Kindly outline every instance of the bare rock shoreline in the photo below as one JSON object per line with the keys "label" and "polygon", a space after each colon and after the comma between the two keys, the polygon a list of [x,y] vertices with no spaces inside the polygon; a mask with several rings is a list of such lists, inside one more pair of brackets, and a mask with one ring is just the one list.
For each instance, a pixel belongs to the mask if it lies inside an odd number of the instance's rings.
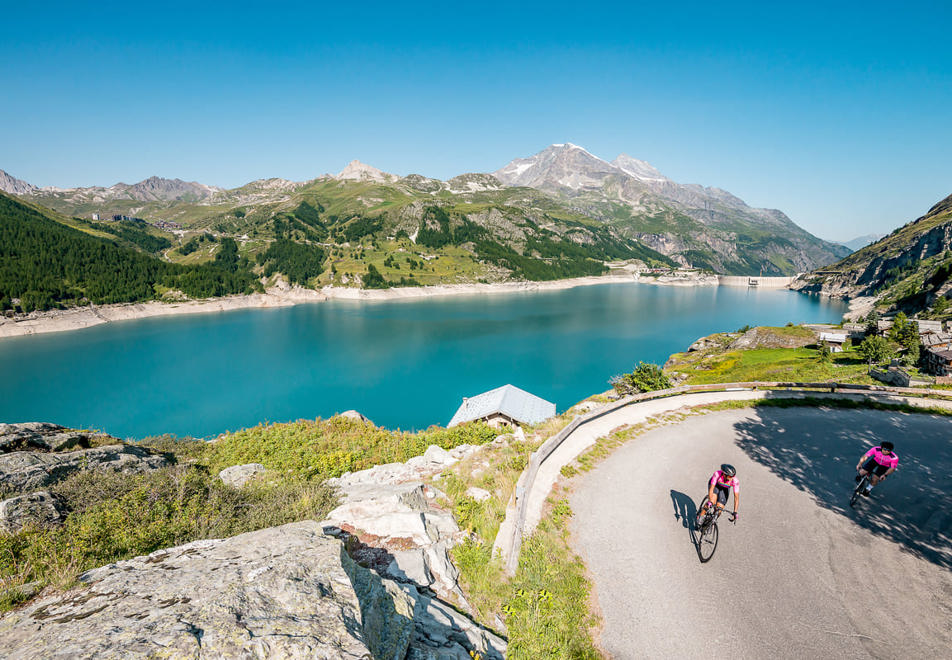
{"label": "bare rock shoreline", "polygon": [[78,330],[110,322],[163,316],[223,312],[240,309],[285,307],[299,304],[324,302],[331,299],[381,301],[444,296],[566,289],[578,286],[636,281],[630,274],[579,278],[546,282],[513,282],[486,284],[457,284],[372,290],[341,287],[325,287],[319,291],[282,283],[261,293],[170,303],[156,301],[84,307],[33,313],[25,318],[13,319],[0,317],[0,338]]}
{"label": "bare rock shoreline", "polygon": [[628,269],[619,269],[608,275],[584,277],[542,282],[515,282],[452,284],[371,290],[346,287],[325,287],[319,290],[289,285],[283,281],[261,293],[168,303],[156,301],[81,307],[32,313],[24,318],[0,318],[0,338],[77,330],[115,321],[131,320],[162,316],[223,312],[240,309],[257,308],[276,308],[330,300],[385,301],[447,296],[491,294],[566,289],[582,286],[616,283],[637,283],[667,286],[719,286],[719,276],[697,274],[647,277]]}

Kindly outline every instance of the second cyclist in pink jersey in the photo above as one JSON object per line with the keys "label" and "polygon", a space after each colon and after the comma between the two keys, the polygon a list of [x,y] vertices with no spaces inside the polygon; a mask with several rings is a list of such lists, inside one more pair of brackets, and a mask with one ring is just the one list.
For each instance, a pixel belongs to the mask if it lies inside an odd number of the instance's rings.
{"label": "second cyclist in pink jersey", "polygon": [[722,464],[720,470],[715,471],[708,483],[708,494],[706,500],[702,504],[697,514],[696,525],[700,522],[704,514],[707,502],[716,503],[717,510],[722,510],[726,505],[731,490],[734,495],[734,507],[733,514],[735,521],[738,517],[739,499],[739,481],[736,475],[736,470],[731,464]]}
{"label": "second cyclist in pink jersey", "polygon": [[861,494],[868,497],[872,488],[898,468],[898,455],[893,451],[894,447],[893,442],[883,441],[880,446],[871,448],[862,456],[857,464],[855,469],[859,472],[855,481],[860,481],[863,476],[870,475],[870,483]]}

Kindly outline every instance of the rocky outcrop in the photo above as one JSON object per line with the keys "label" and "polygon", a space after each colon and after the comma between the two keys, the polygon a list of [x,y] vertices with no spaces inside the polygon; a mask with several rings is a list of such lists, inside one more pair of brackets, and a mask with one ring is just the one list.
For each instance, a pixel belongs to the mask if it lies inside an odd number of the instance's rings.
{"label": "rocky outcrop", "polygon": [[317,523],[302,522],[245,534],[228,539],[199,541],[89,571],[80,577],[81,587],[60,595],[45,597],[0,618],[0,656],[11,659],[59,656],[65,658],[138,657],[215,658],[232,657],[265,658],[313,657],[366,659],[372,651],[362,627],[360,605],[342,561],[342,544],[323,536]]}
{"label": "rocky outcrop", "polygon": [[0,455],[0,490],[22,493],[40,490],[80,470],[99,469],[113,469],[128,473],[138,473],[167,466],[171,463],[165,456],[152,453],[143,448],[130,445],[111,445],[71,452],[49,453],[17,451]]}
{"label": "rocky outcrop", "polygon": [[40,422],[31,422],[16,424],[0,424],[0,452],[4,453],[22,450],[37,450],[55,452],[76,448],[88,448],[95,444],[97,445],[119,443],[120,440],[100,432],[68,429],[62,426],[50,423]]}
{"label": "rocky outcrop", "polygon": [[372,423],[368,418],[358,411],[352,409],[339,414],[340,417],[357,420],[368,423]]}
{"label": "rocky outcrop", "polygon": [[259,463],[253,463],[249,464],[239,465],[229,467],[222,470],[218,476],[223,482],[235,488],[241,488],[250,480],[259,474],[263,474],[266,470],[265,466]]}
{"label": "rocky outcrop", "polygon": [[463,445],[450,450],[431,445],[425,453],[406,462],[383,465],[330,480],[329,484],[339,489],[342,504],[329,513],[324,523],[325,529],[346,541],[351,554],[358,562],[399,583],[412,585],[439,598],[455,603],[458,608],[469,612],[470,608],[458,583],[459,572],[450,558],[450,549],[466,538],[450,512],[442,509],[436,504],[442,493],[421,480],[437,475],[451,465],[480,451],[480,447]]}
{"label": "rocky outcrop", "polygon": [[30,494],[13,497],[0,502],[0,529],[9,533],[15,533],[28,526],[41,527],[46,527],[59,524],[65,519],[65,511],[61,503],[48,491],[38,491]]}
{"label": "rocky outcrop", "polygon": [[329,485],[342,489],[346,495],[347,491],[355,487],[394,484],[420,480],[438,474],[448,467],[480,450],[478,446],[462,445],[450,450],[445,450],[432,444],[422,456],[413,457],[404,463],[393,463],[380,465],[354,473],[347,473],[340,477],[327,480]]}
{"label": "rocky outcrop", "polygon": [[89,571],[80,577],[81,586],[66,593],[42,597],[22,609],[0,616],[0,656],[13,660],[42,657],[84,658],[123,657],[223,658],[309,658],[466,659],[478,652],[485,658],[504,658],[506,642],[477,626],[450,607],[410,585],[383,578],[350,559],[340,541],[323,535],[318,523],[306,521],[239,535],[228,539],[198,541]]}
{"label": "rocky outcrop", "polygon": [[818,340],[814,334],[804,335],[779,333],[768,327],[756,327],[748,330],[728,344],[726,350],[748,350],[758,348],[800,348],[813,344]]}
{"label": "rocky outcrop", "polygon": [[399,484],[368,484],[352,487],[342,492],[344,503],[329,513],[324,523],[326,530],[348,541],[351,554],[363,565],[371,567],[386,577],[428,589],[441,597],[458,603],[465,609],[469,609],[458,583],[459,573],[449,557],[449,549],[464,538],[451,513],[440,510],[429,502],[437,497],[434,491],[419,481]]}

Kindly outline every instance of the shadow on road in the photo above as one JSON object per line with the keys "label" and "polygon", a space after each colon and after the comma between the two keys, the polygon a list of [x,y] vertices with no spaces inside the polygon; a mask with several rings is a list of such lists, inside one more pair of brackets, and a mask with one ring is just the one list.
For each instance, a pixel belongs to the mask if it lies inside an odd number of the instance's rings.
{"label": "shadow on road", "polygon": [[[691,497],[679,491],[671,489],[670,494],[674,510],[675,519],[680,521],[683,527],[688,531],[691,542],[700,560],[703,564],[704,560],[701,556],[701,551],[699,539],[697,533],[694,529],[694,525],[697,513],[697,507]],[[703,494],[699,501],[704,499]]]}
{"label": "shadow on road", "polygon": [[[737,445],[753,459],[767,467],[781,478],[813,496],[821,506],[850,518],[857,524],[900,545],[917,556],[941,566],[952,567],[952,419],[888,411],[761,407],[756,409],[757,420],[745,420],[736,424]],[[874,490],[870,499],[860,501],[855,509],[849,508],[849,499],[854,486],[855,465],[864,451],[884,440],[894,441],[900,460],[898,471]]]}
{"label": "shadow on road", "polygon": [[694,523],[697,512],[696,505],[690,496],[678,491],[671,489],[670,494],[674,510],[674,515],[676,520],[680,520],[684,528],[690,530]]}

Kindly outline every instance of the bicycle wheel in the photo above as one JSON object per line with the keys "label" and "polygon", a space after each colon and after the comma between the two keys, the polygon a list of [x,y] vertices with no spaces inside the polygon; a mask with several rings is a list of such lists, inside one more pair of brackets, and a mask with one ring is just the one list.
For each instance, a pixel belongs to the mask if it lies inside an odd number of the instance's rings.
{"label": "bicycle wheel", "polygon": [[699,532],[698,537],[698,546],[697,546],[699,558],[702,563],[706,563],[712,558],[717,546],[718,536],[718,527],[716,522],[713,521],[703,526]]}
{"label": "bicycle wheel", "polygon": [[854,507],[856,503],[860,496],[861,491],[865,488],[868,482],[868,476],[864,476],[854,490],[851,497],[850,502],[850,506]]}

